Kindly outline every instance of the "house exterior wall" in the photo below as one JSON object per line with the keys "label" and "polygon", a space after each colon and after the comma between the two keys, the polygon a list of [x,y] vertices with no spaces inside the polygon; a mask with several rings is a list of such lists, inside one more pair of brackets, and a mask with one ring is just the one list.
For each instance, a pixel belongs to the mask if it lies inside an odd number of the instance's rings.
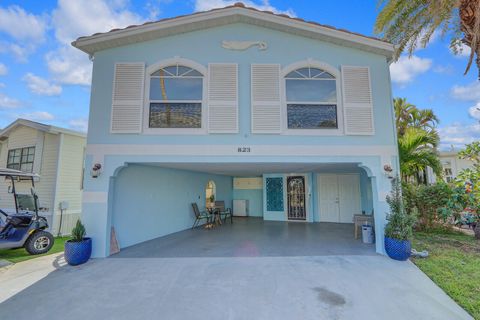
{"label": "house exterior wall", "polygon": [[232,178],[228,176],[223,176],[141,165],[131,165],[121,169],[115,179],[115,194],[113,198],[113,209],[114,213],[111,218],[110,226],[114,226],[118,243],[121,248],[179,231],[191,228],[195,220],[191,204],[196,202],[200,209],[205,207],[205,191],[208,181],[213,180],[216,185],[216,199],[225,201],[226,206],[232,208]]}
{"label": "house exterior wall", "polygon": [[[304,162],[317,163],[355,163],[365,170],[366,176],[361,180],[371,182],[372,204],[376,215],[377,251],[383,253],[383,228],[388,207],[384,199],[390,189],[390,181],[383,172],[383,165],[388,164],[398,171],[398,159],[392,109],[392,101],[388,63],[386,57],[373,53],[250,25],[237,23],[195,32],[186,33],[160,39],[97,52],[94,59],[87,153],[83,213],[83,219],[94,240],[94,256],[108,256],[109,220],[112,214],[111,201],[113,194],[110,181],[126,163],[199,162],[233,162],[270,163]],[[112,91],[115,63],[122,62],[144,62],[146,67],[174,57],[189,59],[205,67],[210,63],[238,63],[239,127],[238,134],[172,134],[166,135],[144,134],[110,134]],[[251,134],[251,114],[250,69],[252,63],[271,63],[280,64],[282,69],[300,61],[305,61],[310,58],[326,64],[338,70],[343,65],[366,66],[370,68],[375,133],[367,136],[333,135]],[[221,47],[221,41],[236,40],[255,40],[260,39],[268,44],[268,49],[262,52],[254,48],[244,51],[230,51]],[[103,170],[99,178],[90,177],[89,170],[96,163],[101,163]],[[264,212],[264,217],[278,218],[275,213]],[[248,153],[237,152],[242,147],[250,148]],[[311,204],[309,220],[313,221],[313,203]],[[315,180],[310,174],[310,189]]]}
{"label": "house exterior wall", "polygon": [[62,221],[61,234],[70,234],[71,230],[79,217],[80,217],[82,205],[82,190],[83,168],[84,158],[83,156],[86,143],[86,138],[65,134],[61,134],[61,148],[59,153],[58,168],[57,174],[58,178],[55,188],[56,192],[54,207],[55,223],[55,230],[59,230],[60,216],[61,212],[60,207],[61,202],[68,202],[68,209],[65,210],[62,216]]}
{"label": "house exterior wall", "polygon": [[[462,170],[474,167],[473,166],[473,162],[471,160],[459,158],[458,153],[459,152],[452,151],[448,152],[439,152],[439,158],[442,165],[443,176],[442,179],[446,182],[450,182],[454,180]],[[438,180],[432,169],[428,167],[427,170],[427,183],[434,183]]]}
{"label": "house exterior wall", "polygon": [[[44,133],[26,126],[19,126],[10,133],[8,139],[4,141],[0,158],[0,167],[6,167],[7,163],[8,151],[12,149],[27,147],[35,147],[35,155],[33,167],[35,173],[39,174],[40,178],[35,180],[35,189],[39,198],[39,206],[45,208],[47,212],[46,215],[50,222],[51,218],[49,213],[53,205],[53,188],[55,181],[55,175],[52,177],[50,172],[55,171],[56,159],[55,151],[57,142],[55,135]],[[15,209],[15,204],[12,195],[7,193],[10,182],[3,180],[0,183],[0,208]],[[30,182],[19,182],[15,184],[18,193],[30,193],[31,186]],[[52,149],[54,153],[52,157],[50,153]]]}
{"label": "house exterior wall", "polygon": [[[0,167],[6,167],[8,153],[10,149],[35,146],[35,153],[33,171],[41,176],[35,179],[35,190],[39,198],[40,214],[46,217],[49,222],[50,229],[55,236],[59,230],[59,201],[69,201],[69,209],[62,223],[63,229],[61,234],[69,234],[73,224],[80,215],[81,209],[81,186],[83,162],[83,154],[86,142],[85,137],[79,137],[68,134],[52,133],[46,132],[22,125],[12,129],[7,139],[2,144],[0,155]],[[9,181],[0,180],[0,208],[15,209],[15,203],[12,195],[8,193]],[[16,182],[16,188],[18,193],[30,193],[31,182]]]}

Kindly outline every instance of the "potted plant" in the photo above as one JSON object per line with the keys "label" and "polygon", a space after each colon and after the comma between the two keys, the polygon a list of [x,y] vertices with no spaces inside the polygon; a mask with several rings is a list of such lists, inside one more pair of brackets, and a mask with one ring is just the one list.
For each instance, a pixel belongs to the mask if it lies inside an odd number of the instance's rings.
{"label": "potted plant", "polygon": [[72,239],[68,240],[65,244],[65,250],[64,255],[67,263],[73,266],[82,264],[86,262],[90,259],[91,255],[92,247],[92,242],[91,238],[85,237],[86,231],[84,225],[78,219],[75,226],[72,230]]}
{"label": "potted plant", "polygon": [[407,214],[405,211],[401,191],[401,185],[397,178],[392,180],[392,190],[389,196],[387,196],[387,202],[390,207],[390,213],[387,217],[388,222],[385,228],[385,249],[388,256],[393,259],[401,261],[405,261],[410,257],[411,251],[411,244],[410,240],[413,234],[413,227],[416,221],[416,217],[415,214]]}

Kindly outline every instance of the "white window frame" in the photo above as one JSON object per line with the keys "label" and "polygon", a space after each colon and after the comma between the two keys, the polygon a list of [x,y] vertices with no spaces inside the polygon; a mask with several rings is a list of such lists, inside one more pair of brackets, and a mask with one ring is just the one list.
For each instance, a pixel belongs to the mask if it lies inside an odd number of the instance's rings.
{"label": "white window frame", "polygon": [[[145,89],[143,115],[143,133],[157,135],[186,135],[207,134],[208,114],[207,105],[208,107],[208,87],[207,89],[208,81],[208,69],[203,65],[191,60],[178,57],[162,60],[147,67],[145,75]],[[203,75],[202,88],[201,113],[201,128],[149,128],[150,104],[151,103],[150,96],[150,80],[151,74],[159,70],[159,69],[175,65],[182,65],[196,70]],[[186,101],[176,100],[170,102],[183,103],[181,102],[192,103],[192,101]],[[164,103],[170,101],[161,101]]]}
{"label": "white window frame", "polygon": [[[281,95],[282,117],[282,134],[287,135],[323,135],[327,136],[344,135],[344,121],[342,100],[341,91],[341,74],[339,70],[328,64],[311,59],[300,61],[291,64],[282,69],[280,75],[282,77],[281,81]],[[337,100],[336,104],[337,108],[337,129],[289,129],[288,126],[287,101],[286,92],[286,77],[289,73],[302,68],[309,68],[307,67],[321,69],[329,73],[335,77],[336,85]],[[331,105],[334,103],[324,103],[327,105]],[[320,80],[311,80],[314,81],[322,81]],[[311,100],[308,104],[312,104]],[[295,102],[300,104],[303,102]]]}

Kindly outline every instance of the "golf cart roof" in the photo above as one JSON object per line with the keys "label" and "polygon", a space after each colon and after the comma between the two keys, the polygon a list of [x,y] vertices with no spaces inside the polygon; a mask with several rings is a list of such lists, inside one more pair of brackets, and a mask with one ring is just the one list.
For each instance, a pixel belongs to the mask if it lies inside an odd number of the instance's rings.
{"label": "golf cart roof", "polygon": [[22,177],[28,178],[35,177],[39,177],[39,175],[34,173],[30,173],[12,169],[4,168],[0,168],[0,176],[6,176],[24,178]]}

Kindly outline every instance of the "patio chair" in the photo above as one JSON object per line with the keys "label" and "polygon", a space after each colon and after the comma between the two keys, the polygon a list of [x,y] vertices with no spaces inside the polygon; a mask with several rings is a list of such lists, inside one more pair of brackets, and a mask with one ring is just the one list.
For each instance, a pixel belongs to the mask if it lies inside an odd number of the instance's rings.
{"label": "patio chair", "polygon": [[210,221],[211,216],[205,211],[200,211],[198,207],[197,203],[193,203],[191,204],[196,218],[194,223],[192,227],[193,230],[201,220],[206,220],[206,223],[209,223]]}
{"label": "patio chair", "polygon": [[219,212],[221,219],[223,216],[223,221],[225,222],[228,216],[229,217],[232,224],[233,222],[233,216],[232,212],[230,208],[225,208],[225,202],[223,201],[215,201],[215,206],[216,208]]}

